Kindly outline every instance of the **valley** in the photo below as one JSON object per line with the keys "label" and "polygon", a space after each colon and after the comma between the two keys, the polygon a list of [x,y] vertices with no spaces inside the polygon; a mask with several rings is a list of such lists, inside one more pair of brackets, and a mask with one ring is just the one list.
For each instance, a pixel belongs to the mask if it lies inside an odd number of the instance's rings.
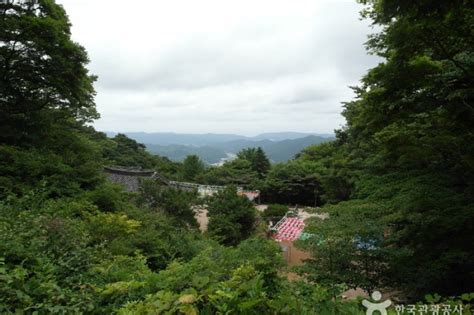
{"label": "valley", "polygon": [[[230,159],[241,150],[247,148],[254,148],[261,147],[267,155],[272,163],[284,162],[294,158],[303,149],[308,146],[322,143],[333,140],[334,136],[327,134],[312,134],[292,132],[280,132],[276,133],[266,133],[251,137],[247,137],[238,135],[222,134],[188,134],[166,133],[123,133],[132,139],[145,144],[150,153],[166,157],[173,161],[181,162],[189,155],[196,155],[208,165],[217,164]],[[117,133],[107,132],[108,136],[113,136]]]}

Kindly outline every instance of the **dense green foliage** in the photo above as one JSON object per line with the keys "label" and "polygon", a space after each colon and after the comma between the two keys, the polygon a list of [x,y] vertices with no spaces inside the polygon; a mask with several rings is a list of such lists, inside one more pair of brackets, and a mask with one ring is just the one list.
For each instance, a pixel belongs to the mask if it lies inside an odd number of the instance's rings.
{"label": "dense green foliage", "polygon": [[139,193],[137,200],[138,205],[142,208],[148,208],[154,211],[161,211],[165,213],[170,217],[175,219],[175,224],[191,227],[197,227],[193,206],[199,203],[198,199],[198,195],[196,191],[186,191],[159,185],[154,180],[146,180],[141,183]]}
{"label": "dense green foliage", "polygon": [[[384,58],[384,62],[369,71],[355,91],[357,95],[355,100],[345,104],[344,114],[348,125],[338,133],[336,143],[307,148],[298,159],[325,164],[329,171],[321,174],[322,187],[328,201],[348,199],[348,195],[354,200],[329,208],[334,217],[315,229],[325,231],[324,226],[341,226],[323,237],[334,241],[313,245],[317,262],[313,260],[308,266],[316,264],[313,274],[318,280],[326,279],[336,283],[351,283],[341,274],[355,266],[349,262],[364,258],[367,253],[359,251],[354,258],[354,244],[351,240],[365,231],[369,221],[373,229],[383,229],[386,233],[380,248],[370,253],[382,259],[381,265],[387,269],[356,281],[357,285],[382,283],[387,286],[400,288],[411,297],[419,297],[426,293],[457,294],[473,290],[474,245],[474,170],[473,163],[474,149],[473,74],[474,68],[473,35],[474,7],[469,1],[424,1],[420,2],[383,0],[385,1],[361,1],[367,5],[366,13],[382,31],[371,37],[367,45],[371,52]],[[335,274],[322,275],[320,267],[324,266],[335,251],[349,254],[342,261]],[[362,270],[354,270],[358,276],[363,274]],[[370,267],[379,271],[377,266]]]}
{"label": "dense green foliage", "polygon": [[286,203],[314,205],[320,205],[319,193],[320,185],[318,170],[313,163],[308,163],[304,161],[294,160],[287,162],[274,165],[269,172],[263,184],[260,189],[263,191],[264,200],[267,202]]}
{"label": "dense green foliage", "polygon": [[89,75],[85,65],[88,61],[84,48],[70,40],[70,27],[63,9],[50,1],[45,1],[38,4],[15,5],[10,3],[1,5],[0,12],[0,195],[3,199],[9,192],[20,194],[34,187],[43,185],[48,186],[51,195],[72,195],[83,189],[89,189],[98,183],[97,171],[101,167],[100,154],[90,142],[87,136],[79,133],[84,124],[98,117],[93,100],[95,93],[92,85],[95,78]]}
{"label": "dense green foliage", "polygon": [[264,151],[260,148],[246,148],[238,152],[237,156],[234,160],[228,161],[221,166],[208,168],[204,173],[197,177],[197,181],[207,184],[220,185],[236,185],[250,187],[255,187],[263,179],[270,169],[270,162],[266,156]]}
{"label": "dense green foliage", "polygon": [[105,134],[101,133],[93,132],[96,140],[100,141],[100,145],[105,159],[105,163],[112,166],[132,167],[146,169],[153,169],[158,171],[162,174],[171,177],[177,172],[179,165],[170,161],[166,158],[150,154],[146,151],[145,146],[122,134],[118,134],[112,138],[107,138]]}
{"label": "dense green foliage", "polygon": [[289,210],[288,206],[279,204],[271,204],[267,206],[262,215],[263,218],[267,221],[272,221],[274,224],[278,222]]}
{"label": "dense green foliage", "polygon": [[20,199],[12,197],[0,204],[1,218],[0,227],[2,267],[9,281],[2,281],[0,287],[2,292],[0,306],[3,312],[24,310],[29,312],[38,311],[44,313],[63,313],[96,311],[100,308],[105,312],[133,297],[127,293],[120,293],[119,286],[124,281],[135,281],[154,270],[159,270],[167,266],[170,261],[179,258],[188,259],[200,251],[199,236],[178,228],[165,216],[136,209],[132,204],[123,204],[122,208],[115,212],[102,212],[88,200],[86,196],[72,199],[44,199],[42,192],[34,192]]}
{"label": "dense green foliage", "polygon": [[312,252],[312,257],[298,271],[306,275],[306,278],[331,288],[335,294],[340,294],[340,285],[346,285],[352,288],[363,288],[370,292],[383,287],[385,280],[391,277],[385,263],[389,257],[395,258],[394,254],[397,250],[384,247],[384,226],[379,223],[387,209],[384,205],[362,200],[348,202],[342,202],[337,205],[327,206],[323,208],[329,215],[329,220],[313,219],[304,231],[312,235],[308,240],[300,241],[300,245]]}
{"label": "dense green foliage", "polygon": [[316,146],[307,148],[297,155],[297,159],[282,163],[270,165],[263,151],[258,148],[250,148],[241,150],[238,154],[236,159],[225,163],[223,166],[210,168],[197,178],[198,182],[207,184],[222,185],[234,184],[252,189],[259,189],[262,193],[262,201],[268,203],[299,204],[313,206],[319,206],[328,202],[333,203],[349,199],[353,189],[352,171],[347,167],[349,163],[345,147],[341,146],[336,142],[329,142]]}
{"label": "dense green foliage", "polygon": [[95,77],[90,75],[85,65],[89,61],[84,49],[70,39],[70,26],[63,8],[50,1],[43,1],[38,4],[16,4],[10,1],[2,4],[0,24],[0,54],[1,58],[0,69],[0,143],[23,146],[27,143],[44,144],[44,141],[51,141],[50,135],[68,131],[68,130],[98,117],[93,98],[95,94],[93,84]]}
{"label": "dense green foliage", "polygon": [[197,177],[201,175],[204,171],[204,164],[197,155],[188,155],[184,160],[181,169],[181,177],[183,181],[188,181],[192,182],[196,180]]}
{"label": "dense green foliage", "polygon": [[208,203],[208,218],[209,216],[208,232],[211,237],[226,245],[235,245],[250,236],[254,229],[255,221],[255,209],[252,203],[244,196],[237,195],[236,187],[229,186],[215,195],[211,197]]}
{"label": "dense green foliage", "polygon": [[197,179],[200,183],[216,185],[232,185],[247,186],[251,185],[258,180],[258,173],[252,168],[252,164],[247,160],[238,158],[234,160],[227,162],[223,165],[219,167],[210,167]]}
{"label": "dense green foliage", "polygon": [[258,174],[259,178],[263,178],[268,172],[270,168],[270,162],[261,147],[256,148],[249,148],[241,150],[237,155],[237,158],[248,161],[251,165],[251,169]]}
{"label": "dense green foliage", "polygon": [[[267,158],[257,149],[248,149],[222,167],[204,170],[194,156],[181,165],[147,153],[143,145],[120,134],[110,139],[86,124],[98,117],[93,100],[93,78],[86,69],[87,56],[83,48],[70,40],[70,25],[64,10],[53,1],[0,3],[0,313],[180,314],[364,314],[359,302],[342,302],[338,295],[347,287],[401,289],[409,300],[431,292],[460,296],[464,302],[472,301],[472,294],[460,294],[473,290],[474,215],[472,77],[474,62],[472,29],[474,10],[470,1],[450,1],[401,2],[393,0],[367,1],[367,13],[381,28],[381,33],[372,37],[367,46],[386,60],[370,71],[356,90],[357,99],[345,105],[346,128],[337,132],[337,141],[304,149],[295,160],[269,167]],[[237,184],[260,188],[272,202],[325,205],[329,220],[312,219],[306,230],[313,235],[300,244],[314,254],[300,270],[306,281],[289,282],[281,276],[284,271],[279,247],[273,242],[255,236],[256,215],[254,206],[231,186],[208,200],[209,219],[208,234],[197,232],[193,209],[199,203],[194,192],[183,192],[144,181],[138,193],[126,193],[120,188],[104,181],[102,167],[116,165],[157,170],[165,176],[221,184]],[[281,215],[285,206],[271,206],[265,214]],[[433,295],[427,302],[436,303],[441,299]]]}
{"label": "dense green foliage", "polygon": [[[353,184],[355,175],[354,166],[356,166],[358,161],[351,159],[348,153],[348,145],[340,139],[339,140],[305,148],[297,157],[297,161],[311,162],[316,170],[316,176],[320,183],[320,187],[316,192],[322,203],[335,203],[346,200],[350,198],[354,189]],[[337,133],[341,137],[341,133]]]}

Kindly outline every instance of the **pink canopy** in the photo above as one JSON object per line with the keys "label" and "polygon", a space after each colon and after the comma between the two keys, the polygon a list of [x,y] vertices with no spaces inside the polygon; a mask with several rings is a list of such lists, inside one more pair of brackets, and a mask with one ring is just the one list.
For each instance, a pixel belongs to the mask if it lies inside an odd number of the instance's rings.
{"label": "pink canopy", "polygon": [[293,217],[287,217],[282,223],[277,226],[277,232],[274,236],[275,239],[279,241],[292,241],[297,240],[304,228],[305,224],[301,219]]}

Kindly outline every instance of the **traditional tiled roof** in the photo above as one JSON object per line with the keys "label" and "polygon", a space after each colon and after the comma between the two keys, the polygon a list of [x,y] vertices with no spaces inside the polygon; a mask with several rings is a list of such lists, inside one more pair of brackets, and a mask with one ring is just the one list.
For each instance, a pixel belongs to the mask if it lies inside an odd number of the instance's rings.
{"label": "traditional tiled roof", "polygon": [[108,167],[104,167],[104,173],[108,180],[115,184],[121,185],[126,191],[130,192],[134,192],[138,191],[140,182],[141,179],[145,178],[154,179],[156,172],[152,170],[143,170],[128,168]]}
{"label": "traditional tiled roof", "polygon": [[248,191],[240,190],[242,191],[238,191],[238,195],[242,196],[246,196],[250,201],[253,201],[260,197],[260,191],[257,190],[253,191]]}

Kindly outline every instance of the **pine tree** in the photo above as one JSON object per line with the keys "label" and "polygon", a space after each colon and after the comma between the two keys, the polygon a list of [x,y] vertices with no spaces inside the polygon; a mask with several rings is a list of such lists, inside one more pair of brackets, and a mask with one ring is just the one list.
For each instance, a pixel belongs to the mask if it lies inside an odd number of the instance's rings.
{"label": "pine tree", "polygon": [[240,151],[237,155],[238,159],[242,159],[250,162],[252,167],[253,171],[257,172],[260,179],[264,178],[265,174],[267,173],[270,168],[270,162],[267,157],[265,153],[261,147],[256,148],[247,148]]}
{"label": "pine tree", "polygon": [[256,151],[254,161],[255,169],[258,173],[261,178],[263,178],[268,172],[270,168],[270,162],[265,153],[261,147],[258,147]]}
{"label": "pine tree", "polygon": [[182,176],[183,180],[188,181],[195,181],[197,176],[203,173],[205,167],[204,164],[197,155],[190,155],[186,157],[187,158],[183,161],[182,172]]}

